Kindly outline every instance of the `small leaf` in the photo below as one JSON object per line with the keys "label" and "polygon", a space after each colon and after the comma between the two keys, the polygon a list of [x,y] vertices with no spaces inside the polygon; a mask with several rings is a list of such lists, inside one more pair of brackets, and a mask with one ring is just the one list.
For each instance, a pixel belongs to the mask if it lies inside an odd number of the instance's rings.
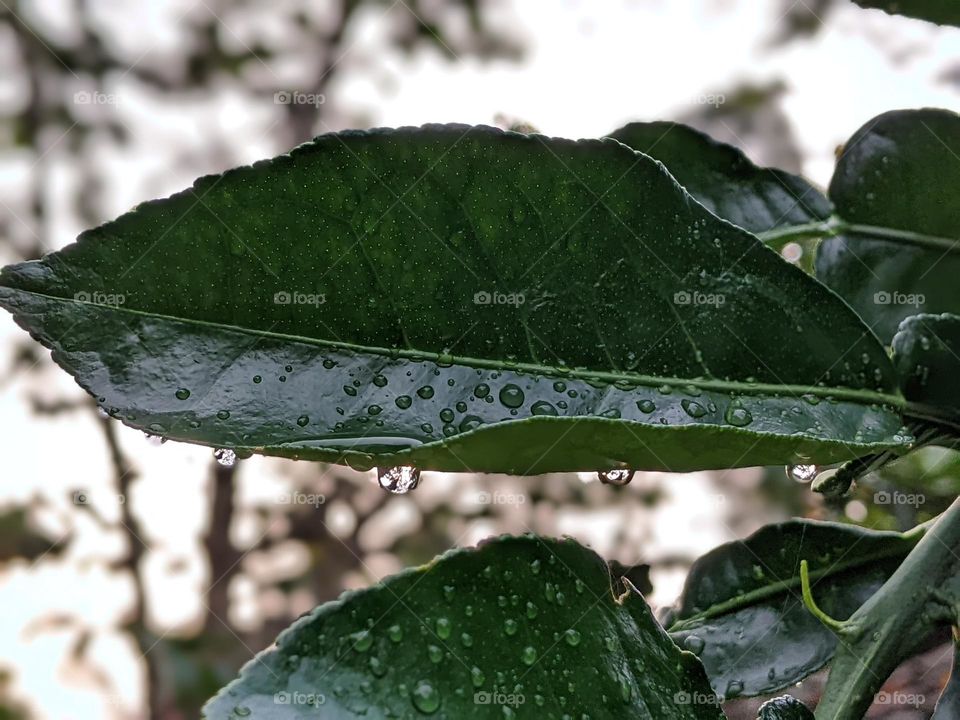
{"label": "small leaf", "polygon": [[660,121],[630,123],[610,135],[617,140],[662,162],[682,186],[712,213],[756,234],[826,220],[831,216],[831,204],[821,193],[801,177],[773,168],[763,168],[755,165],[736,147],[720,142],[693,128],[679,123]]}
{"label": "small leaf", "polygon": [[179,195],[149,203],[88,233],[60,253],[4,269],[0,277],[0,301],[114,417],[152,434],[229,450],[353,464],[529,474],[622,468],[683,470],[785,463],[803,455],[815,462],[835,462],[889,448],[904,449],[896,379],[885,351],[841,300],[744,231],[718,219],[692,200],[659,163],[610,139],[573,142],[462,125],[327,134],[280,157],[203,179]]}
{"label": "small leaf", "polygon": [[741,695],[757,695],[775,692],[793,684],[824,666],[834,653],[837,638],[803,607],[799,563],[807,559],[815,601],[828,614],[841,620],[849,616],[888,578],[919,539],[920,530],[907,535],[869,530],[854,526],[808,520],[795,520],[764,526],[748,538],[721,546],[695,561],[676,607],[665,620],[665,625],[678,645],[698,652],[716,692],[730,696],[731,686]]}
{"label": "small leaf", "polygon": [[768,701],[761,706],[759,710],[758,720],[814,720],[814,714],[800,701],[790,696],[782,696]]}
{"label": "small leaf", "polygon": [[951,427],[955,433],[960,431],[960,316],[947,314],[937,315],[921,314],[909,317],[902,322],[893,340],[894,363],[900,377],[902,390],[909,404],[909,413],[913,416]]}
{"label": "small leaf", "polygon": [[829,188],[829,195],[847,228],[841,235],[823,240],[816,255],[816,276],[846,299],[884,343],[889,343],[903,318],[920,313],[960,313],[960,295],[957,291],[957,278],[960,273],[960,149],[960,115],[946,110],[926,109],[887,112],[869,121],[846,143]]}
{"label": "small leaf", "polygon": [[722,720],[723,715],[697,658],[678,649],[654,619],[642,597],[632,591],[618,599],[611,594],[608,568],[597,555],[574,542],[526,537],[493,539],[476,549],[451,551],[425,566],[386,579],[376,587],[347,594],[312,611],[279,636],[275,647],[256,656],[239,677],[204,707],[207,720],[224,720],[248,713],[255,718],[277,720],[307,717],[311,700],[323,717],[335,720],[370,717],[414,718],[428,715],[443,718],[496,717],[626,717],[651,720]]}
{"label": "small leaf", "polygon": [[925,20],[938,24],[960,26],[960,5],[954,0],[853,0],[863,8],[880,9],[887,13]]}

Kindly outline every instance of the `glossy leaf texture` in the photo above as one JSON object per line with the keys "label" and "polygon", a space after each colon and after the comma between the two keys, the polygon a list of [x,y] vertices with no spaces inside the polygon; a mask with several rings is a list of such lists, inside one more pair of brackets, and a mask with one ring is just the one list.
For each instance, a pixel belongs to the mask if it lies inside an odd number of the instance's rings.
{"label": "glossy leaf texture", "polygon": [[960,26],[960,4],[953,0],[853,0],[862,7],[872,9],[880,9],[890,14],[901,15],[945,25]]}
{"label": "glossy leaf texture", "polygon": [[657,121],[630,123],[610,135],[617,140],[662,162],[682,186],[712,213],[756,234],[793,226],[828,220],[833,208],[822,193],[801,177],[773,168],[758,167],[738,148],[718,141],[695,129],[680,123]]}
{"label": "glossy leaf texture", "polygon": [[846,227],[840,235],[822,241],[816,257],[816,276],[846,299],[884,343],[889,344],[901,320],[918,313],[960,313],[960,295],[957,291],[957,278],[960,273],[960,150],[960,115],[944,109],[890,111],[869,121],[846,142],[830,185],[829,195]]}
{"label": "glossy leaf texture", "polygon": [[960,317],[949,314],[933,315],[921,314],[907,318],[901,325],[893,340],[894,363],[900,377],[903,393],[909,404],[908,412],[913,416],[948,426],[956,433],[960,428]]}
{"label": "glossy leaf texture", "polygon": [[476,549],[451,551],[425,566],[398,574],[369,589],[348,593],[305,616],[279,636],[275,647],[260,654],[243,669],[240,676],[204,707],[207,720],[223,720],[243,716],[276,720],[319,716],[327,720],[355,718],[477,718],[534,717],[546,720],[587,716],[597,719],[718,720],[724,717],[696,657],[677,648],[654,619],[642,596],[633,592],[614,598],[606,564],[593,552],[575,543],[528,536],[495,538]]}
{"label": "glossy leaf texture", "polygon": [[782,696],[768,701],[761,706],[759,710],[758,720],[814,720],[814,714],[800,701],[790,696]]}
{"label": "glossy leaf texture", "polygon": [[718,219],[693,200],[659,164],[613,140],[566,141],[463,125],[327,134],[278,158],[203,179],[179,195],[150,203],[83,235],[69,248],[41,260],[8,267],[0,276],[0,301],[113,416],[153,434],[247,452],[347,463],[359,467],[411,464],[425,469],[533,473],[626,467],[673,470],[785,463],[800,457],[828,463],[907,443],[897,408],[902,401],[887,354],[842,301],[740,229]]}
{"label": "glossy leaf texture", "polygon": [[834,654],[837,638],[806,609],[801,598],[800,560],[808,560],[813,591],[818,604],[833,617],[845,619],[884,583],[919,539],[920,530],[907,534],[872,531],[854,526],[808,520],[795,520],[766,526],[745,539],[720,546],[695,562],[677,604],[663,620],[676,643],[699,654],[716,692],[728,697],[770,694],[796,683],[825,665]]}

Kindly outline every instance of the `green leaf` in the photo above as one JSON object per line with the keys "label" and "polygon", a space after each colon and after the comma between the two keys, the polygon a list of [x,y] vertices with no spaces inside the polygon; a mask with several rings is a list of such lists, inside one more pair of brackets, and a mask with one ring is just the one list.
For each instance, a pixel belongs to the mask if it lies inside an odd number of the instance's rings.
{"label": "green leaf", "polygon": [[799,566],[802,559],[809,562],[812,587],[818,605],[832,617],[847,618],[888,578],[920,538],[921,529],[907,534],[873,531],[854,526],[808,520],[795,520],[764,526],[748,538],[720,546],[694,563],[677,605],[664,620],[669,632],[679,646],[698,652],[716,692],[727,696],[768,694],[790,686],[824,666],[831,659],[838,640],[807,610],[802,601]]}
{"label": "green leaf", "polygon": [[889,14],[897,14],[928,21],[943,25],[951,25],[960,26],[960,4],[955,0],[853,0],[862,7],[872,9],[880,9]]}
{"label": "green leaf", "polygon": [[451,551],[425,566],[390,577],[376,587],[347,594],[312,611],[279,636],[275,647],[256,656],[239,677],[204,707],[207,720],[224,720],[241,716],[277,720],[317,716],[305,703],[314,698],[325,720],[372,717],[502,718],[507,717],[625,717],[654,720],[723,719],[723,715],[697,658],[678,649],[659,626],[641,596],[632,591],[619,598],[612,596],[607,566],[595,553],[575,543],[527,536],[492,540],[475,549]]}
{"label": "green leaf", "polygon": [[960,317],[948,314],[937,315],[921,314],[908,317],[901,325],[893,340],[894,362],[901,380],[902,391],[909,404],[909,412],[912,416],[951,426],[955,431],[960,429]]}
{"label": "green leaf", "polygon": [[659,121],[630,123],[610,135],[617,140],[662,162],[682,186],[712,213],[754,233],[765,233],[776,229],[827,220],[831,214],[831,204],[821,193],[801,177],[773,168],[763,168],[755,165],[737,148],[718,141],[695,129],[679,123]]}
{"label": "green leaf", "polygon": [[931,720],[954,720],[960,716],[960,645],[955,644],[953,666],[952,672],[947,684],[938,700],[934,713]]}
{"label": "green leaf", "polygon": [[889,343],[903,318],[919,313],[960,313],[960,296],[955,289],[960,267],[960,131],[960,116],[947,110],[927,109],[888,112],[869,121],[847,142],[830,185],[829,195],[846,227],[839,236],[822,241],[816,259],[816,277],[843,296],[885,343]]}
{"label": "green leaf", "polygon": [[463,125],[328,134],[273,160],[198,180],[191,190],[148,204],[81,236],[76,244],[38,261],[7,267],[0,276],[0,301],[110,413],[132,426],[169,438],[272,455],[372,466],[410,464],[426,469],[504,472],[519,474],[626,467],[676,470],[783,463],[802,456],[825,463],[904,444],[895,375],[884,350],[843,302],[747,233],[712,216],[683,191],[661,165],[613,140],[566,141]]}
{"label": "green leaf", "polygon": [[782,696],[768,701],[761,706],[759,710],[758,720],[814,720],[814,714],[800,701],[790,696]]}

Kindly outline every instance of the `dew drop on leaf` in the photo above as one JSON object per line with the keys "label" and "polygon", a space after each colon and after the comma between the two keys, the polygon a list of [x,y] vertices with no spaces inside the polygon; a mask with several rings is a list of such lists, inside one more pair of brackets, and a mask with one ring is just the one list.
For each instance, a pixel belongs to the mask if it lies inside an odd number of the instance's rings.
{"label": "dew drop on leaf", "polygon": [[425,680],[418,681],[412,691],[412,701],[417,710],[425,714],[432,714],[440,708],[441,701],[439,693],[430,683]]}
{"label": "dew drop on leaf", "polygon": [[624,486],[630,483],[635,474],[635,470],[625,469],[615,469],[611,470],[601,471],[597,473],[599,480],[605,484],[619,486]]}
{"label": "dew drop on leaf", "polygon": [[236,454],[233,450],[220,448],[214,451],[214,457],[220,466],[231,467],[236,463]]}
{"label": "dew drop on leaf", "polygon": [[396,466],[391,468],[377,469],[379,483],[382,488],[396,494],[404,494],[416,488],[420,480],[420,470],[412,466]]}
{"label": "dew drop on leaf", "polygon": [[815,465],[809,464],[792,465],[787,467],[787,476],[799,483],[807,483],[813,480],[820,469]]}

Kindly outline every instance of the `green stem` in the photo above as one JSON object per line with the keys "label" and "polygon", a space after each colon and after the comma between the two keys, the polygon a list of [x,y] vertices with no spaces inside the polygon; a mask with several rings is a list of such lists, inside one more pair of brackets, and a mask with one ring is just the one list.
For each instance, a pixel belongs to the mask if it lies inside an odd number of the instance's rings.
{"label": "green stem", "polygon": [[832,237],[843,234],[850,238],[890,240],[943,252],[960,252],[960,238],[945,238],[893,228],[852,223],[848,223],[837,216],[833,216],[825,221],[819,221],[778,228],[757,234],[758,238],[766,244],[777,247],[793,242],[815,238]]}
{"label": "green stem", "polygon": [[807,560],[803,559],[800,566],[801,586],[802,596],[804,604],[811,613],[824,625],[829,629],[836,634],[842,633],[844,629],[844,622],[834,619],[821,609],[817,604],[813,596],[809,576],[809,568]]}
{"label": "green stem", "polygon": [[937,521],[888,581],[843,624],[843,632],[838,635],[838,647],[831,665],[830,676],[815,715],[818,720],[860,720],[891,673],[924,642],[935,629],[955,617],[960,604],[960,555],[955,551],[960,545],[960,498]]}

